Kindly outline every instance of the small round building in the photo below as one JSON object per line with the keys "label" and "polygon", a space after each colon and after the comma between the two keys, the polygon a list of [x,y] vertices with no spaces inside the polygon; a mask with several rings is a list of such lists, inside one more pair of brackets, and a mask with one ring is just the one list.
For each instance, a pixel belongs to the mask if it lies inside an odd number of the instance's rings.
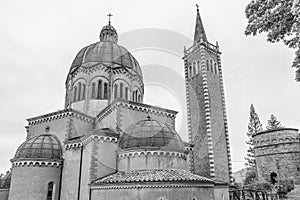
{"label": "small round building", "polygon": [[60,182],[62,162],[62,150],[60,142],[56,136],[50,133],[46,133],[31,138],[24,142],[20,146],[17,150],[15,155],[13,159],[11,160],[13,165],[12,172],[10,192],[9,196],[9,200],[32,199],[44,199],[59,200]]}
{"label": "small round building", "polygon": [[295,184],[300,184],[300,149],[299,136],[298,129],[288,128],[282,128],[280,129],[270,130],[264,131],[254,135],[254,147],[256,159],[258,175],[258,179],[261,181],[270,181],[270,176],[272,173],[277,175],[278,179],[285,179],[287,178],[293,180]]}

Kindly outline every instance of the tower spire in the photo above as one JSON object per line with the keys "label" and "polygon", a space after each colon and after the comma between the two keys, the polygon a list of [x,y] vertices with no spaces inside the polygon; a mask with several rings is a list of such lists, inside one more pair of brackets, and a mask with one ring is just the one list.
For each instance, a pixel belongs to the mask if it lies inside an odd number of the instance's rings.
{"label": "tower spire", "polygon": [[200,5],[196,4],[197,10],[196,23],[194,35],[194,43],[202,41],[207,41],[207,39],[204,28],[200,15],[199,10],[199,6]]}

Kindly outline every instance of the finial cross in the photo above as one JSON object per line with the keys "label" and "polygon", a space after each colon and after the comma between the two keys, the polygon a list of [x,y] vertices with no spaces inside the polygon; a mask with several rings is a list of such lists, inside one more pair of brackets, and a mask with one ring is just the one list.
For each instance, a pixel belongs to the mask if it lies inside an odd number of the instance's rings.
{"label": "finial cross", "polygon": [[197,4],[196,3],[197,11],[199,11],[199,5]]}
{"label": "finial cross", "polygon": [[107,16],[109,17],[109,26],[111,22],[111,17],[113,16],[110,12]]}

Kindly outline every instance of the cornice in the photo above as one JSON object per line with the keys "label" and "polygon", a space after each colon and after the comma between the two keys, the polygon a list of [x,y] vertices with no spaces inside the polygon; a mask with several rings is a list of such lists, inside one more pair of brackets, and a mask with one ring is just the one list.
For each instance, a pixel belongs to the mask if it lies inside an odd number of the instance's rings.
{"label": "cornice", "polygon": [[72,116],[80,120],[90,123],[94,123],[94,119],[93,117],[70,108],[62,110],[61,110],[54,112],[27,119],[29,125],[34,125],[42,123],[48,122],[59,119],[65,118],[71,116]]}
{"label": "cornice", "polygon": [[128,108],[128,109],[137,110],[151,114],[152,113],[160,115],[167,116],[173,118],[175,118],[178,112],[176,111],[171,110],[162,108],[161,107],[153,106],[146,104],[129,101],[123,99],[117,98],[109,105],[102,111],[98,114],[96,118],[98,122],[105,118],[108,115],[115,109],[120,106]]}
{"label": "cornice", "polygon": [[65,144],[64,146],[66,150],[80,148],[82,146],[84,146],[90,142],[90,141],[95,140],[106,142],[110,142],[117,143],[118,139],[114,137],[104,136],[94,135],[90,135],[88,136],[81,139],[83,140],[79,141],[71,142]]}

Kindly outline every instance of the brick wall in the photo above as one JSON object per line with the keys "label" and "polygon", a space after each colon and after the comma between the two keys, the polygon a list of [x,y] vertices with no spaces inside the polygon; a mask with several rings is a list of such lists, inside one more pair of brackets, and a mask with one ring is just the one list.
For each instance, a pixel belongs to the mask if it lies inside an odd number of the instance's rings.
{"label": "brick wall", "polygon": [[300,151],[299,134],[297,129],[293,129],[283,128],[285,129],[265,131],[258,134],[254,137],[254,146],[258,173],[258,177],[260,181],[270,181],[270,174],[273,172],[277,173],[279,179],[288,178],[294,180],[295,184],[300,184]]}

